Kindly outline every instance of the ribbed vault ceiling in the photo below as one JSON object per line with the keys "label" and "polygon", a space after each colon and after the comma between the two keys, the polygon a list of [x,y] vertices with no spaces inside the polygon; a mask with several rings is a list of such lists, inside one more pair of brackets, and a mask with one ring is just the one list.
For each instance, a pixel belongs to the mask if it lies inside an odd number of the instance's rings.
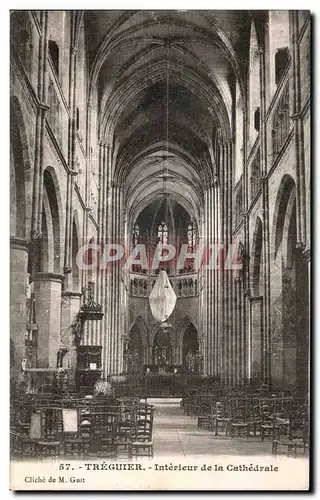
{"label": "ribbed vault ceiling", "polygon": [[115,145],[114,168],[113,178],[123,186],[130,219],[134,219],[153,200],[167,194],[177,201],[193,216],[198,219],[203,205],[203,188],[211,183],[216,173],[215,154],[216,135],[229,138],[232,133],[232,107],[236,81],[243,92],[242,76],[245,68],[251,19],[247,11],[86,11],[85,16],[90,71],[89,102],[96,92],[98,102],[99,138]]}

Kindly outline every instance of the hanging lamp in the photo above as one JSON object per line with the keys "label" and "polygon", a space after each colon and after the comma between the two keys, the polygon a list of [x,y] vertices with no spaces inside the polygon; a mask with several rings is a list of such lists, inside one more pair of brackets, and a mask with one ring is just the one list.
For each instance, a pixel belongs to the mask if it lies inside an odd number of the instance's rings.
{"label": "hanging lamp", "polygon": [[177,298],[175,293],[170,282],[167,274],[165,270],[160,270],[159,275],[156,281],[149,297],[149,302],[151,311],[154,318],[160,323],[165,323],[173,311],[176,303]]}

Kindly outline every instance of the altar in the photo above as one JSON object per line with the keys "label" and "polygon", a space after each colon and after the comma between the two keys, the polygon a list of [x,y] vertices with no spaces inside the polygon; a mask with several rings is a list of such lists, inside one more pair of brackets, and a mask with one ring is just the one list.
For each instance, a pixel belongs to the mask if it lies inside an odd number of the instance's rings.
{"label": "altar", "polygon": [[176,373],[178,374],[182,372],[182,366],[180,365],[171,364],[167,363],[161,363],[157,364],[145,364],[144,367],[144,371],[143,369],[144,374],[152,373],[163,374],[172,374]]}

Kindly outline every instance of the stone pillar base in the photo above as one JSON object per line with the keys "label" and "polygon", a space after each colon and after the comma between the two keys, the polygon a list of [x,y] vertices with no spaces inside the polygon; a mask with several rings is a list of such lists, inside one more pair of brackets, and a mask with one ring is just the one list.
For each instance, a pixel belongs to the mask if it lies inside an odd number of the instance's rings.
{"label": "stone pillar base", "polygon": [[11,247],[10,258],[10,345],[11,355],[10,359],[11,363],[12,376],[19,375],[22,369],[22,360],[25,356],[25,336],[28,320],[26,303],[27,299],[26,292],[28,265],[28,241],[21,238],[11,238],[10,247]]}
{"label": "stone pillar base", "polygon": [[75,386],[77,362],[77,349],[74,336],[73,325],[77,318],[80,308],[81,293],[69,291],[62,292],[61,309],[61,347],[67,349],[65,356],[63,357],[62,366],[66,368],[70,369],[69,382],[70,386]]}
{"label": "stone pillar base", "polygon": [[35,300],[36,316],[36,320],[38,327],[38,338],[37,361],[38,367],[45,368],[56,368],[57,364],[57,356],[60,346],[61,312],[61,293],[62,283],[64,276],[59,274],[53,273],[40,272],[33,275]]}

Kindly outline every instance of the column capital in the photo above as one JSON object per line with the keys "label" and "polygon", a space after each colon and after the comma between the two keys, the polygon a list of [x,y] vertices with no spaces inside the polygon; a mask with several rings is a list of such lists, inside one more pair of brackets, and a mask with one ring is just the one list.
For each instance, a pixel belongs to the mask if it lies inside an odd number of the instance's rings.
{"label": "column capital", "polygon": [[50,108],[47,104],[39,101],[37,104],[37,106],[38,108],[43,110],[44,111],[48,111]]}
{"label": "column capital", "polygon": [[52,282],[56,282],[62,284],[62,283],[65,278],[66,277],[62,274],[55,273],[51,272],[38,272],[32,275],[31,275],[30,279],[33,281]]}
{"label": "column capital", "polygon": [[311,251],[309,247],[308,249],[306,249],[302,252],[302,256],[307,262],[310,261],[311,257]]}
{"label": "column capital", "polygon": [[68,274],[70,274],[72,271],[72,267],[69,265],[65,265],[63,270],[65,275]]}
{"label": "column capital", "polygon": [[42,232],[36,229],[35,229],[33,230],[32,230],[31,234],[31,238],[32,242],[38,241],[42,239]]}
{"label": "column capital", "polygon": [[82,294],[81,292],[67,291],[63,291],[61,294],[62,297],[79,298],[81,298]]}
{"label": "column capital", "polygon": [[300,119],[301,119],[302,116],[301,113],[297,112],[299,113],[295,113],[290,116],[290,118],[294,121]]}
{"label": "column capital", "polygon": [[110,149],[112,145],[110,141],[109,141],[104,138],[102,138],[98,140],[98,145],[102,147]]}
{"label": "column capital", "polygon": [[10,246],[13,248],[29,251],[29,247],[30,241],[25,238],[18,237],[14,236],[10,237]]}
{"label": "column capital", "polygon": [[234,144],[234,137],[229,135],[226,137],[224,137],[219,140],[219,144],[221,148],[222,147],[226,149]]}
{"label": "column capital", "polygon": [[306,247],[306,243],[301,241],[299,242],[297,242],[296,245],[296,249],[301,251],[302,252],[304,251]]}
{"label": "column capital", "polygon": [[249,216],[249,212],[247,211],[243,211],[245,212],[241,212],[240,215],[240,216],[244,218],[248,218]]}
{"label": "column capital", "polygon": [[209,184],[210,189],[211,188],[214,188],[218,186],[219,186],[220,182],[218,176],[216,175],[214,175],[212,183]]}

